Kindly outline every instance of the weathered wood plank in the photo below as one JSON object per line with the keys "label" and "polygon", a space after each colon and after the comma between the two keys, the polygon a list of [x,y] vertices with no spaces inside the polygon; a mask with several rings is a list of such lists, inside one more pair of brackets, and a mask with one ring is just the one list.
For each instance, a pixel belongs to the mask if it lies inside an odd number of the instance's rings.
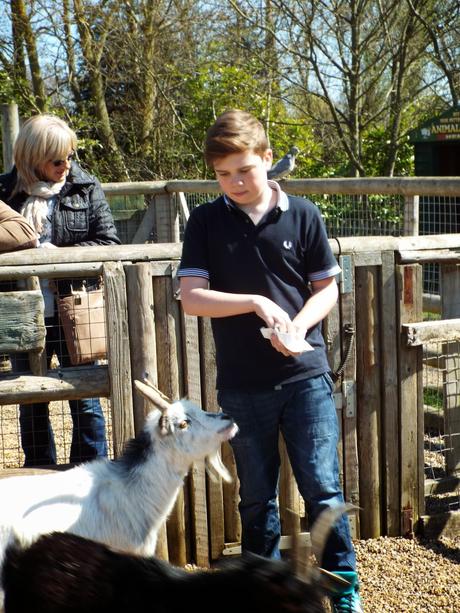
{"label": "weathered wood plank", "polygon": [[460,262],[460,252],[450,249],[430,249],[422,251],[399,251],[399,263],[404,264],[430,262],[456,263]]}
{"label": "weathered wood plank", "polygon": [[73,247],[62,247],[58,249],[30,249],[0,254],[0,275],[4,266],[28,266],[29,275],[38,274],[32,267],[40,265],[56,265],[112,261],[130,261],[135,262],[179,259],[182,251],[181,243],[165,243],[159,243],[95,246]]}
{"label": "weathered wood plank", "polygon": [[419,346],[431,342],[435,342],[450,341],[460,339],[460,318],[456,319],[452,319],[429,321],[402,324],[401,328],[405,341],[408,346]]}
{"label": "weathered wood plank", "polygon": [[[341,414],[342,420],[343,450],[344,456],[343,464],[344,472],[344,494],[346,501],[360,508],[359,473],[359,465],[357,435],[356,373],[356,330],[355,275],[354,256],[350,255],[350,291],[344,292],[342,285],[340,296],[342,357],[349,351],[349,356],[344,367],[342,379],[342,386],[343,406]],[[360,518],[357,514],[349,516],[352,538],[360,538]],[[348,349],[346,336],[344,332],[347,327],[353,332],[351,349]],[[340,263],[343,270],[342,262]]]}
{"label": "weathered wood plank", "polygon": [[[160,243],[96,246],[74,247],[64,247],[57,250],[51,250],[31,249],[8,253],[0,254],[0,276],[5,266],[29,266],[29,274],[38,274],[34,267],[39,265],[87,263],[110,261],[148,261],[180,259],[182,250],[182,244],[178,242]],[[456,234],[431,235],[412,237],[396,237],[384,236],[362,237],[349,237],[329,239],[329,243],[334,254],[344,253],[353,254],[363,253],[368,254],[383,251],[419,251],[429,249],[460,249],[460,233]]]}
{"label": "weathered wood plank", "polygon": [[[45,264],[28,267],[8,266],[4,266],[0,267],[0,280],[20,279],[29,278],[31,274],[41,278],[53,279],[64,278],[80,278],[97,277],[101,275],[103,271],[103,262],[83,262],[83,263]],[[178,260],[170,260],[166,259],[161,261],[156,261],[144,262],[149,264],[150,270],[152,276],[163,276],[169,274],[172,264],[176,265]],[[130,263],[130,259],[124,259],[123,263]]]}
{"label": "weathered wood plank", "polygon": [[164,194],[155,196],[155,240],[159,243],[172,243],[179,242],[179,218],[178,211],[170,194]]}
{"label": "weathered wood plank", "polygon": [[380,363],[378,358],[380,354],[380,321],[378,287],[378,270],[375,266],[366,268],[357,268],[355,272],[356,294],[356,302],[359,306],[359,316],[356,321],[356,353],[358,428],[359,484],[360,498],[366,501],[366,513],[361,514],[361,538],[376,538],[381,535],[380,460],[380,428],[381,414]]}
{"label": "weathered wood plank", "polygon": [[403,234],[405,235],[414,236],[419,234],[419,195],[406,195],[404,199],[404,209]]}
{"label": "weathered wood plank", "polygon": [[[193,463],[189,476],[189,488],[191,504],[190,509],[190,516],[192,525],[193,541],[193,558],[199,567],[208,567],[210,563],[209,558],[209,543],[206,486],[206,480],[205,461]],[[196,317],[183,314],[185,373],[187,392],[187,397],[198,405],[202,404],[198,323]]]}
{"label": "weathered wood plank", "polygon": [[400,514],[399,510],[400,482],[399,430],[398,389],[398,379],[397,362],[395,358],[399,341],[399,330],[397,326],[397,314],[394,252],[383,252],[382,257],[382,267],[380,281],[382,356],[381,370],[382,374],[382,408],[383,496],[384,502],[382,512],[383,512],[385,533],[389,536],[398,536],[400,532]]}
{"label": "weathered wood plank", "polygon": [[[178,363],[182,360],[181,347],[180,324],[181,320],[179,306],[174,297],[171,277],[153,278],[154,309],[157,349],[158,383],[159,389],[172,400],[176,400],[182,397],[184,391],[181,387],[180,372],[183,372],[183,365]],[[183,566],[187,561],[184,487],[179,492],[174,506],[167,522],[167,532],[169,559],[175,564]]]}
{"label": "weathered wood plank", "polygon": [[27,375],[19,376],[15,374],[2,375],[0,382],[0,405],[19,404],[26,404],[51,401],[101,397],[106,397],[110,396],[108,366],[82,366],[70,368],[60,368],[56,370],[49,370],[46,376],[35,376]]}
{"label": "weathered wood plank", "polygon": [[[284,190],[289,193],[304,194],[390,194],[410,196],[417,195],[460,196],[460,177],[374,177],[372,178],[346,178],[290,179],[281,181]],[[148,181],[128,183],[104,183],[102,187],[107,195],[129,195],[143,193],[158,193],[182,191],[188,193],[219,193],[220,188],[217,181],[207,180],[172,180],[170,181]]]}
{"label": "weathered wood plank", "polygon": [[[233,478],[232,483],[223,483],[221,478],[217,476],[208,479],[208,520],[210,528],[210,555],[213,560],[219,558],[224,548],[225,540],[238,541],[241,536],[238,508],[238,483],[233,455],[230,445],[227,441],[222,446],[222,460]],[[203,401],[203,407],[208,411],[215,412],[219,411],[216,388],[216,374],[215,347],[211,327],[211,320],[207,318],[199,318],[199,323],[201,358]]]}
{"label": "weathered wood plank", "polygon": [[[139,263],[125,266],[129,331],[130,340],[135,338],[135,342],[130,344],[131,354],[131,374],[133,382],[137,379],[142,380],[147,377],[154,385],[158,385],[157,366],[153,289],[151,273],[151,267],[149,263]],[[146,416],[151,409],[151,405],[135,389],[133,384],[133,407],[135,434],[139,433],[144,425]]]}
{"label": "weathered wood plank", "polygon": [[131,381],[132,383],[130,356],[130,346],[127,301],[125,275],[121,262],[114,261],[104,264],[103,276],[105,293],[107,344],[107,357],[110,368],[110,390],[114,455],[119,457],[126,441],[134,436],[134,423]]}
{"label": "weathered wood plank", "polygon": [[[401,482],[401,497],[400,501],[401,519],[401,535],[411,534],[416,527],[419,518],[423,511],[423,444],[423,404],[422,381],[422,362],[423,356],[421,347],[408,347],[401,337],[399,348],[399,368],[398,377],[400,384],[400,397],[399,401],[400,415]],[[400,319],[401,323],[420,321],[422,313],[422,274],[420,265],[397,266],[397,290],[400,297],[399,308]]]}
{"label": "weathered wood plank", "polygon": [[27,352],[32,350],[39,351],[43,350],[45,343],[44,303],[42,294],[40,290],[32,290],[28,291],[0,292],[0,352],[5,353]]}
{"label": "weathered wood plank", "polygon": [[[29,351],[28,358],[31,372],[35,375],[45,376],[47,373],[48,363],[46,350],[44,346],[43,348],[37,350]],[[31,276],[25,280],[26,290],[41,291],[40,282],[39,278],[35,276]],[[45,345],[46,347],[46,338],[45,340]]]}

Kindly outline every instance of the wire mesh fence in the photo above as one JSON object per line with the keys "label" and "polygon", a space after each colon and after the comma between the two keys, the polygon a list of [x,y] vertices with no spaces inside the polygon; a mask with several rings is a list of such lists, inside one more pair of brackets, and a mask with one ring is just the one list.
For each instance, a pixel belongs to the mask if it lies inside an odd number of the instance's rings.
{"label": "wire mesh fence", "polygon": [[[455,341],[430,343],[424,346],[423,357],[424,434],[425,479],[430,483],[434,481],[445,482],[451,474],[450,468],[449,455],[453,453],[460,434],[456,420],[451,418],[451,413],[460,409],[460,339]],[[460,484],[457,480],[453,479],[450,487],[446,487],[443,492],[435,487],[426,497],[425,501],[427,514],[432,514],[460,510]]]}
{"label": "wire mesh fence", "polygon": [[[401,236],[404,232],[404,219],[406,200],[403,195],[373,194],[319,194],[304,194],[319,207],[330,237],[374,236]],[[443,404],[444,400],[445,354],[442,348],[429,347],[424,364],[424,393],[427,397],[425,414],[427,422],[426,453],[432,464],[427,461],[426,478],[437,478],[446,472],[445,459],[449,444],[448,437],[459,436],[455,431],[446,433],[443,423],[444,411]],[[419,234],[438,234],[460,232],[459,199],[455,197],[425,196],[420,198],[419,209]],[[108,195],[121,241],[124,245],[132,243],[147,210],[155,201],[156,195],[140,193],[132,195]],[[23,465],[24,457],[21,446],[18,407],[6,406],[0,413],[0,465],[6,468]],[[50,418],[57,446],[58,463],[69,462],[73,421],[68,401],[50,403]],[[429,263],[423,265],[424,275],[424,292],[440,296],[438,265]],[[58,323],[54,323],[57,349],[54,353],[52,368],[59,368],[59,356],[66,356],[66,350],[63,333]],[[184,193],[188,210],[217,197],[215,193]],[[107,438],[111,447],[111,425],[110,402],[102,398],[101,402],[106,422]],[[157,242],[161,232],[153,223],[146,242]],[[180,210],[178,193],[171,193],[171,206]],[[0,364],[4,371],[13,368],[10,358],[5,358]],[[179,215],[180,238],[182,238],[186,220],[184,215]],[[458,491],[456,497],[449,505],[458,505]],[[438,425],[436,429],[432,428],[432,420]],[[436,358],[437,366],[432,365]],[[433,316],[429,312],[426,317]]]}
{"label": "wire mesh fence", "polygon": [[[107,447],[109,457],[113,456],[110,403],[108,399],[87,398],[65,401],[44,402],[40,401],[22,405],[5,405],[1,407],[0,416],[0,465],[4,468],[15,468],[23,465],[32,466],[40,466],[57,463],[62,464],[72,463],[92,459],[95,453],[100,453]],[[57,282],[42,280],[41,285],[44,298],[44,308],[46,336],[45,360],[49,373],[59,373],[61,368],[73,366],[74,361],[69,350],[74,351],[74,347],[66,336],[55,306],[61,297],[68,297],[72,291],[76,293],[69,281]],[[13,375],[18,377],[31,374],[30,354],[26,351],[0,355],[0,375]],[[82,347],[101,344],[100,334],[105,335],[105,327],[86,327],[87,338],[80,339],[83,343]],[[22,288],[22,282],[18,282],[19,287],[13,282],[3,283],[4,292]],[[95,285],[99,279],[87,279],[84,284]],[[82,280],[76,280],[75,287],[82,285]],[[98,338],[90,337],[96,329]],[[86,375],[91,376],[89,363]]]}

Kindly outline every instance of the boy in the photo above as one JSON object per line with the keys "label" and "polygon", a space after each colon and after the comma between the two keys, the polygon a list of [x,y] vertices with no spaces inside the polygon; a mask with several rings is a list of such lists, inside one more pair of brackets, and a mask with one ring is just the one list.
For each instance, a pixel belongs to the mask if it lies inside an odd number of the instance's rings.
{"label": "boy", "polygon": [[[327,507],[344,503],[339,483],[337,448],[338,430],[332,382],[320,325],[337,300],[338,292],[335,276],[340,270],[329,246],[325,229],[317,207],[307,200],[285,195],[277,183],[267,180],[267,169],[271,166],[272,156],[263,127],[251,114],[238,110],[230,110],[221,115],[208,131],[205,146],[205,161],[215,172],[224,195],[192,211],[185,230],[182,259],[179,271],[182,304],[185,313],[211,318],[216,350],[218,402],[223,411],[234,418],[240,429],[232,443],[240,485],[240,512],[242,524],[242,550],[279,559],[280,523],[277,502],[279,468],[278,437],[281,430],[300,493],[307,503],[311,523]],[[350,581],[350,588],[332,598],[335,612],[361,613],[355,557],[346,516],[342,516],[335,525],[325,548],[322,565]],[[299,346],[305,338],[314,350],[305,352]],[[261,327],[269,328],[269,340],[261,334]]]}

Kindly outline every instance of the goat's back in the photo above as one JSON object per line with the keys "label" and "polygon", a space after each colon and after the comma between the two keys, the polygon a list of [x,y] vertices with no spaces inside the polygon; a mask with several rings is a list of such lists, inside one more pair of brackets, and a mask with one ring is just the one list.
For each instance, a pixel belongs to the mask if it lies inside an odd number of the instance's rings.
{"label": "goat's back", "polygon": [[233,613],[237,609],[259,613],[317,613],[324,612],[320,587],[299,580],[292,572],[289,563],[252,556],[236,560],[215,571],[186,571],[154,558],[144,558],[115,551],[101,544],[67,533],[55,533],[42,537],[28,549],[23,549],[17,544],[9,547],[6,554],[3,575],[5,591],[5,613],[124,613],[128,611],[148,611],[152,613],[182,613],[186,610],[197,609],[202,613]]}

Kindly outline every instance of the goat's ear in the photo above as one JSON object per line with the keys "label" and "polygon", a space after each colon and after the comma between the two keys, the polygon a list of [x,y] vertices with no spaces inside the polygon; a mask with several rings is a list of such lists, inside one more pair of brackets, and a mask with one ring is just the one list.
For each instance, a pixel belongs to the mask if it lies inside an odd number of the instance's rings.
{"label": "goat's ear", "polygon": [[168,411],[171,405],[166,396],[151,383],[145,379],[144,382],[137,380],[134,381],[135,386],[140,393],[148,400],[154,404],[163,414]]}

